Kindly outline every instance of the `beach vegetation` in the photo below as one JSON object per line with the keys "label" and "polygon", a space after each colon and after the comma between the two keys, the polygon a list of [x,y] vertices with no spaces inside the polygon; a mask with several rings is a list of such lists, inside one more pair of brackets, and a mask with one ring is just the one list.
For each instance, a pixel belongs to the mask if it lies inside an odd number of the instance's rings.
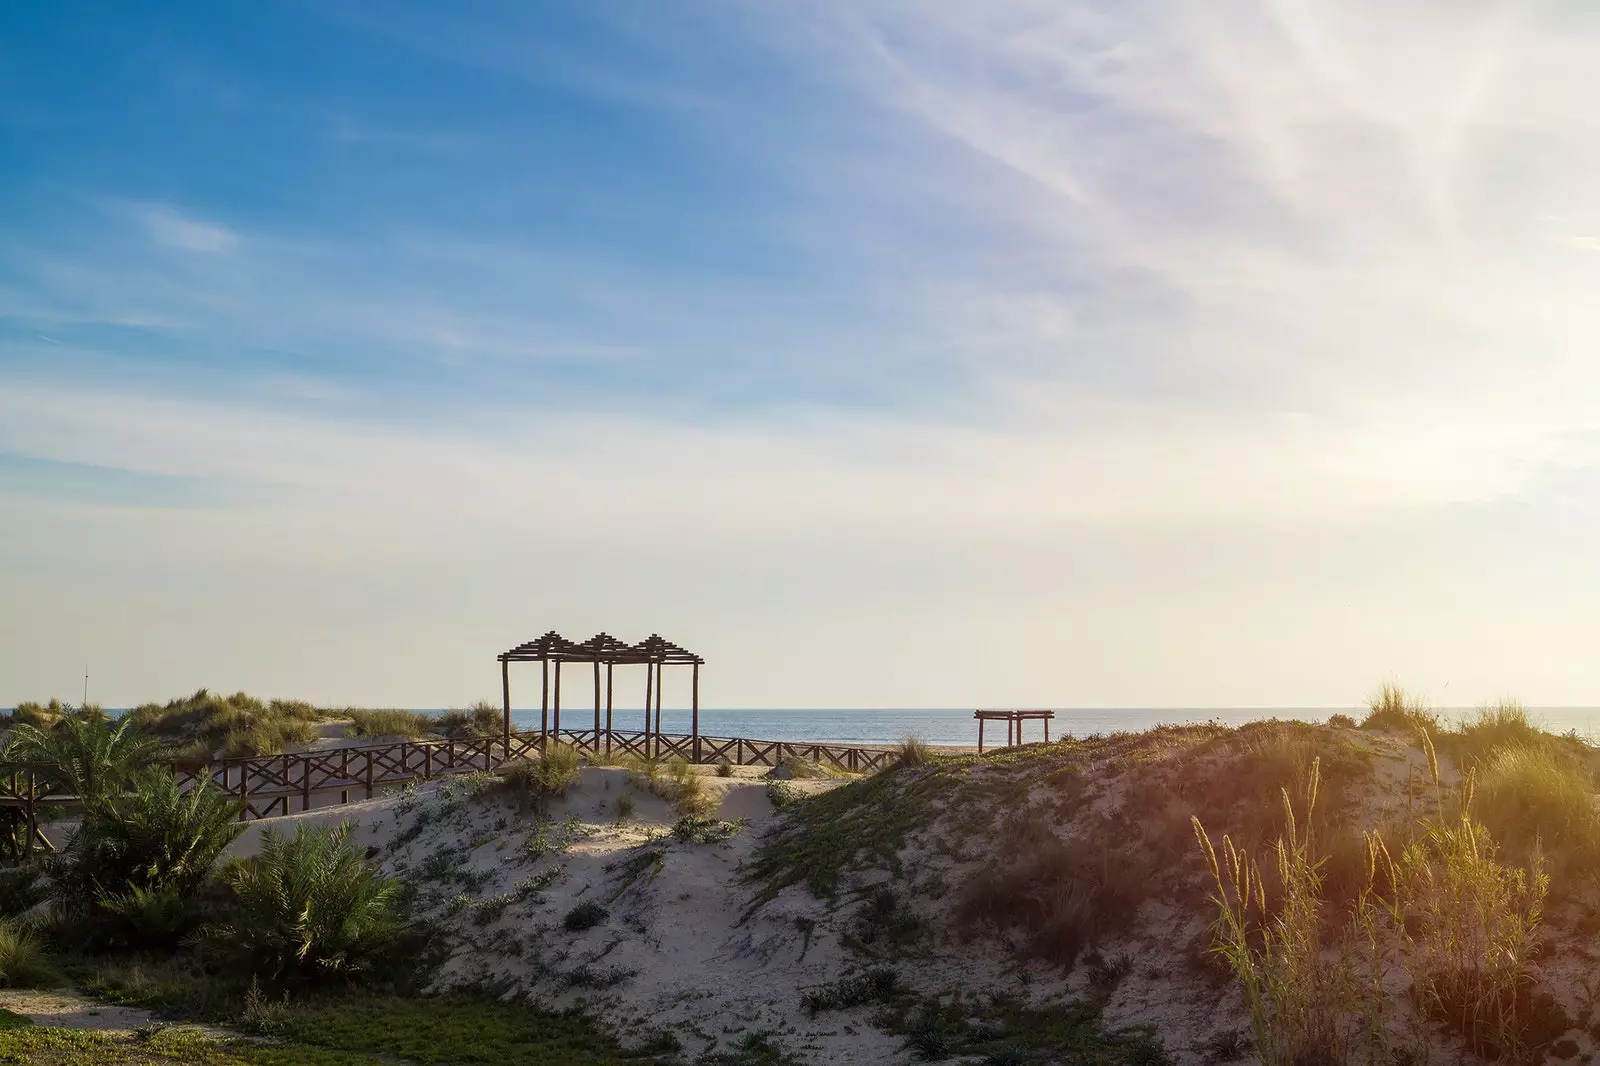
{"label": "beach vegetation", "polygon": [[12,726],[25,725],[48,729],[53,726],[74,709],[57,699],[51,699],[46,704],[33,701],[21,701],[9,713],[9,722]]}
{"label": "beach vegetation", "polygon": [[9,988],[32,988],[47,987],[58,983],[59,977],[46,952],[43,942],[34,931],[15,919],[2,919],[0,923],[0,985]]}
{"label": "beach vegetation", "polygon": [[563,918],[563,927],[570,932],[577,932],[587,930],[605,922],[609,916],[609,909],[599,902],[591,900],[579,903],[569,910]]}
{"label": "beach vegetation", "polygon": [[146,770],[131,780],[128,792],[111,795],[85,811],[81,822],[50,869],[59,906],[82,913],[113,897],[122,900],[110,913],[123,914],[117,907],[136,907],[130,890],[169,890],[178,900],[190,898],[208,878],[219,855],[243,830],[240,803],[204,778],[185,789],[168,770]]}
{"label": "beach vegetation", "polygon": [[576,748],[558,741],[551,741],[535,756],[514,760],[498,769],[500,788],[521,800],[540,804],[565,795],[580,779],[582,757]]}
{"label": "beach vegetation", "polygon": [[1368,702],[1369,711],[1359,726],[1364,729],[1387,730],[1414,733],[1421,728],[1435,734],[1440,730],[1439,714],[1429,708],[1423,698],[1406,690],[1392,682],[1385,682]]}
{"label": "beach vegetation", "polygon": [[501,735],[504,728],[503,709],[487,701],[480,700],[463,709],[449,710],[431,719],[431,732],[450,739],[466,739]]}
{"label": "beach vegetation", "polygon": [[270,985],[290,985],[353,977],[371,968],[397,940],[400,932],[400,883],[380,874],[351,840],[352,827],[347,822],[336,828],[300,825],[287,835],[272,827],[261,830],[259,855],[232,863],[223,871],[223,880],[234,894],[237,911],[235,919],[212,931],[212,942],[248,957],[251,973]]}
{"label": "beach vegetation", "polygon": [[352,721],[346,735],[353,738],[374,738],[397,736],[414,739],[428,736],[433,727],[433,720],[424,713],[401,710],[371,710],[351,709],[342,713]]}
{"label": "beach vegetation", "polygon": [[29,770],[40,776],[41,787],[55,793],[78,796],[91,809],[130,786],[135,776],[160,756],[161,743],[130,719],[111,720],[101,715],[70,712],[51,727],[20,725],[14,728],[1,760],[8,770]]}
{"label": "beach vegetation", "polygon": [[303,701],[278,699],[262,700],[240,691],[228,696],[200,689],[193,694],[171,700],[164,704],[147,703],[130,710],[124,719],[192,759],[201,748],[212,757],[238,757],[282,753],[289,744],[307,744],[317,736],[317,725],[331,714]]}
{"label": "beach vegetation", "polygon": [[929,761],[934,755],[933,749],[924,741],[913,735],[909,735],[902,739],[895,752],[895,760],[898,765],[904,767],[919,766]]}

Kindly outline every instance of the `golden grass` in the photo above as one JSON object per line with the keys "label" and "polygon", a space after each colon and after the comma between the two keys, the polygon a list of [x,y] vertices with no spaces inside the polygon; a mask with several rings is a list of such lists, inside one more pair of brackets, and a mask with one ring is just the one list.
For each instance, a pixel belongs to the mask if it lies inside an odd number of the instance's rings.
{"label": "golden grass", "polygon": [[1439,728],[1438,714],[1430,709],[1422,697],[1407,691],[1393,683],[1385,683],[1369,701],[1369,713],[1360,724],[1362,729],[1384,729],[1411,732],[1422,728],[1435,733]]}

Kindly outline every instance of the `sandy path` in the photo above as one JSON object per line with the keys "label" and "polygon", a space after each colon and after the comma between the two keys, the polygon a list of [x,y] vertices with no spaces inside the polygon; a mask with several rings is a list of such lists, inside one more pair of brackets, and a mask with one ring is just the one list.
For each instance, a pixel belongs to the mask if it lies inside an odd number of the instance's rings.
{"label": "sandy path", "polygon": [[[61,990],[0,989],[0,1008],[28,1017],[39,1026],[56,1028],[114,1033],[127,1033],[152,1024],[164,1024],[149,1011],[141,1008],[102,1004],[76,992]],[[183,1025],[184,1029],[190,1029],[221,1039],[232,1038],[239,1035],[209,1026]]]}

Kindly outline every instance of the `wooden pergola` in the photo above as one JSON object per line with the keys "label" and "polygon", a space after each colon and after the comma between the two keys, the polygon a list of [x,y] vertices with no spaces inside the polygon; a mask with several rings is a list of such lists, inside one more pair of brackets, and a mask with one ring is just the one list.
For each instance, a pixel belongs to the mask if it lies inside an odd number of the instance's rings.
{"label": "wooden pergola", "polygon": [[996,720],[1003,720],[1007,722],[1007,745],[1021,744],[1022,722],[1030,720],[1038,720],[1043,722],[1045,743],[1049,741],[1049,724],[1055,715],[1053,710],[1026,710],[1006,709],[1004,710],[975,710],[974,716],[979,722],[979,738],[978,749],[980,754],[984,749],[984,726],[987,721]]}
{"label": "wooden pergola", "polygon": [[[699,752],[699,670],[705,659],[655,634],[636,644],[628,644],[603,632],[581,642],[571,641],[552,630],[535,640],[517,646],[497,656],[502,668],[504,732],[508,753],[510,749],[511,723],[510,664],[514,662],[538,662],[542,664],[541,739],[553,732],[559,739],[561,728],[562,664],[593,664],[593,725],[597,747],[603,733],[609,753],[613,722],[614,668],[619,665],[646,665],[644,732],[648,738],[661,736],[662,693],[665,670],[668,665],[686,665],[692,669],[692,734],[695,753]],[[554,678],[553,701],[551,687],[552,663]],[[604,669],[603,704],[602,699],[602,665]]]}

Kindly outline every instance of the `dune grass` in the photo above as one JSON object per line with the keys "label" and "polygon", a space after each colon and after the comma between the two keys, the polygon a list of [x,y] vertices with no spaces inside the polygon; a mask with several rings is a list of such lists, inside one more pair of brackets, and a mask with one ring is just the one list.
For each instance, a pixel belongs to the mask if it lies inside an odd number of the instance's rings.
{"label": "dune grass", "polygon": [[1426,706],[1426,701],[1420,696],[1409,692],[1394,683],[1385,683],[1369,701],[1369,712],[1360,724],[1360,728],[1404,731],[1414,733],[1419,728],[1438,733],[1440,726],[1438,714]]}
{"label": "dune grass", "polygon": [[353,721],[347,735],[358,738],[373,738],[389,736],[416,738],[427,736],[431,730],[433,722],[426,714],[401,710],[372,710],[350,709],[342,713]]}
{"label": "dune grass", "polygon": [[579,779],[583,759],[577,749],[564,743],[552,741],[548,743],[543,752],[535,757],[514,760],[500,768],[498,772],[503,789],[519,798],[536,803],[543,803],[552,798],[563,796]]}
{"label": "dune grass", "polygon": [[233,757],[281,753],[288,744],[306,744],[317,736],[316,723],[327,719],[329,714],[303,701],[274,699],[265,701],[242,692],[222,696],[202,689],[189,696],[178,698],[163,704],[148,703],[132,709],[127,716],[137,727],[165,741],[185,760],[194,760],[201,754]]}

